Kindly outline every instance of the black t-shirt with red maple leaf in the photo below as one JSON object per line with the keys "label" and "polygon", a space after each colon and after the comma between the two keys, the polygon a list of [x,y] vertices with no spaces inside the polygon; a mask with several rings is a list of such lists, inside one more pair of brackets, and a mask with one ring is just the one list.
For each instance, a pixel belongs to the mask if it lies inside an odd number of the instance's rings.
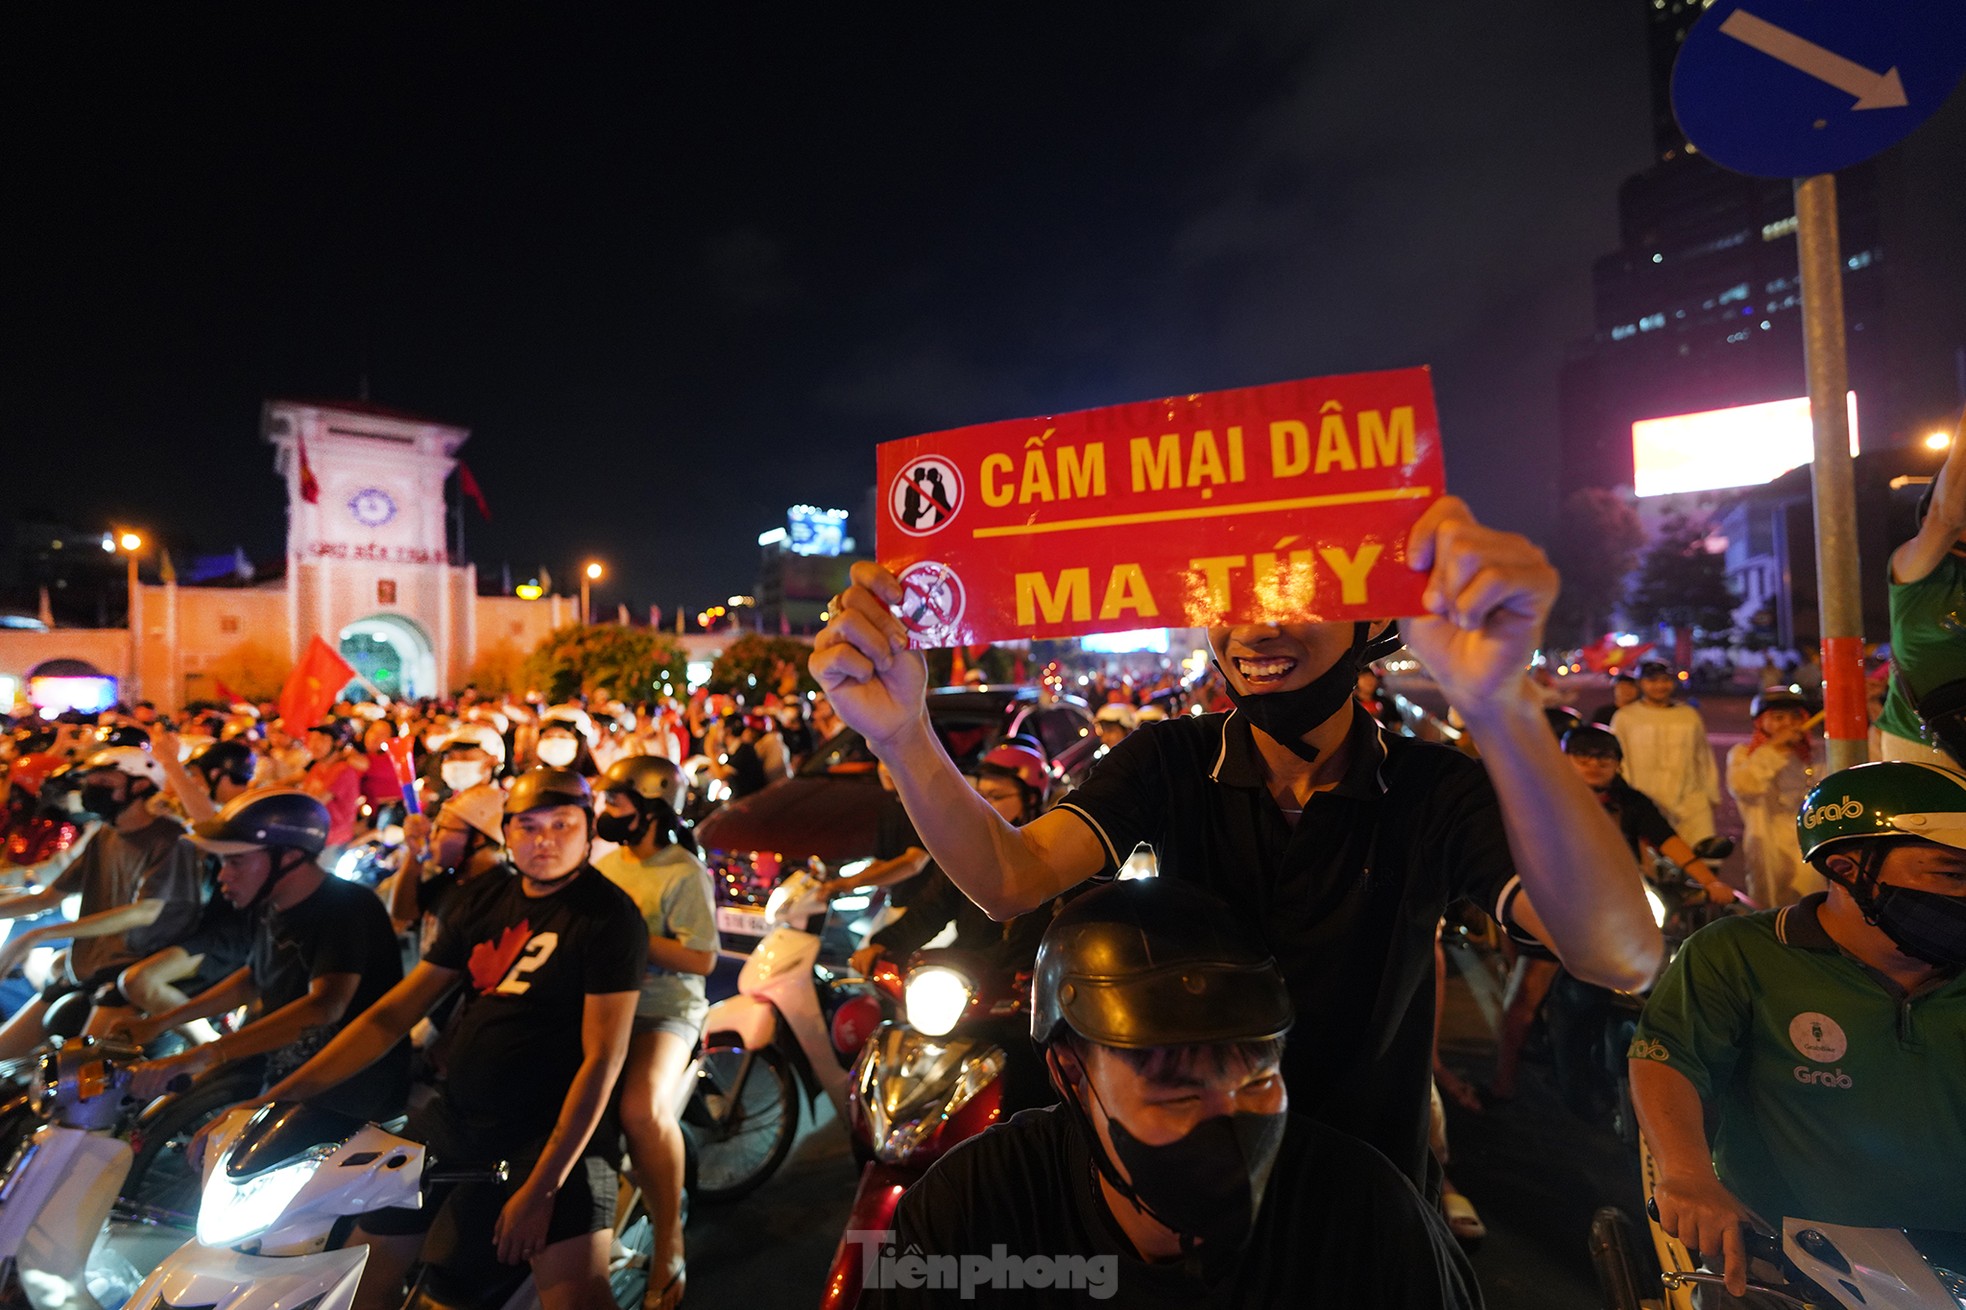
{"label": "black t-shirt with red maple leaf", "polygon": [[445,1103],[452,1118],[470,1129],[539,1137],[551,1132],[582,1059],[582,1020],[586,995],[637,992],[646,966],[648,937],[643,917],[631,898],[591,866],[584,866],[564,888],[544,897],[527,897],[520,876],[492,873],[463,886],[446,906],[425,962],[463,974],[461,1007],[447,1036]]}

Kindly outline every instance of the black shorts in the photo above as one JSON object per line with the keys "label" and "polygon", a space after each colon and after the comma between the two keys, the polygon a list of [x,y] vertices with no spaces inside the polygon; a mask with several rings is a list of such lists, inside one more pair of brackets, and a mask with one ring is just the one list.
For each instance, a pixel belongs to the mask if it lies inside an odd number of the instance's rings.
{"label": "black shorts", "polygon": [[[444,1268],[472,1269],[496,1260],[493,1232],[501,1209],[529,1175],[547,1141],[543,1135],[527,1140],[493,1130],[467,1131],[448,1117],[440,1099],[413,1113],[403,1136],[426,1143],[429,1156],[440,1164],[479,1165],[505,1159],[510,1167],[504,1184],[442,1184],[431,1187],[421,1209],[393,1208],[366,1213],[360,1220],[361,1229],[376,1236],[428,1234],[421,1256],[425,1263]],[[607,1159],[591,1146],[570,1171],[557,1196],[545,1240],[548,1245],[613,1228],[619,1179]],[[595,1139],[604,1138],[604,1130],[596,1130]]]}

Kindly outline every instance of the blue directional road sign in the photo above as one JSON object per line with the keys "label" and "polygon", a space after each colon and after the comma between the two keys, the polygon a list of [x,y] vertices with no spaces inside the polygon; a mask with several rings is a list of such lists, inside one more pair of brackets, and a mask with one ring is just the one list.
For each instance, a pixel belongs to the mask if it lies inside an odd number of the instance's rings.
{"label": "blue directional road sign", "polygon": [[1673,108],[1687,139],[1716,162],[1736,172],[1766,177],[1798,177],[1830,172],[1860,162],[1897,143],[1941,106],[1966,71],[1966,3],[1961,0],[1716,0],[1686,37],[1672,76]]}

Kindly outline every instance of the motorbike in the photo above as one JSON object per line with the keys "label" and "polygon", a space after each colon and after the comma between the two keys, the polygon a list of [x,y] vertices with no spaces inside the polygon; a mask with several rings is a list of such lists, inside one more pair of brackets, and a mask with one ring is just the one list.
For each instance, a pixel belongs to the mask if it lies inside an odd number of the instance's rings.
{"label": "motorbike", "polygon": [[[1557,1091],[1567,1108],[1584,1120],[1605,1120],[1627,1148],[1637,1149],[1638,1131],[1630,1099],[1625,1057],[1648,993],[1616,992],[1579,981],[1565,971],[1552,984],[1544,1009]],[[1684,871],[1660,856],[1648,872],[1645,891],[1654,919],[1664,938],[1667,962],[1693,932],[1720,917],[1752,908],[1743,902],[1714,905]],[[1694,848],[1701,859],[1716,864],[1735,849],[1731,839],[1715,836]]]}
{"label": "motorbike", "polygon": [[[766,907],[767,934],[742,965],[737,994],[709,1007],[701,1050],[682,1081],[681,1119],[687,1144],[686,1182],[693,1200],[712,1203],[737,1199],[761,1185],[782,1164],[796,1136],[800,1116],[799,1087],[812,1110],[823,1093],[844,1121],[847,1111],[847,1067],[891,1007],[866,980],[820,961],[824,922],[830,914],[826,880],[813,870],[801,868],[774,889]],[[823,920],[819,931],[811,930],[814,917]]]}
{"label": "motorbike", "polygon": [[[1957,1310],[1966,1303],[1966,1239],[1956,1234],[1914,1234],[1896,1228],[1862,1228],[1784,1216],[1779,1237],[1746,1229],[1745,1246],[1750,1259],[1749,1302],[1756,1306],[1791,1306],[1806,1310]],[[1721,1274],[1700,1270],[1688,1247],[1661,1228],[1651,1195],[1656,1179],[1656,1164],[1641,1145],[1651,1240],[1660,1274],[1653,1285],[1629,1216],[1613,1206],[1598,1210],[1590,1228],[1590,1250],[1606,1310],[1695,1310],[1697,1288],[1722,1283]]]}
{"label": "motorbike", "polygon": [[[143,1054],[131,1046],[88,1040],[57,1045],[39,1056],[29,1110],[39,1125],[19,1143],[0,1178],[0,1259],[33,1310],[99,1310],[104,1303],[121,1304],[139,1282],[139,1272],[119,1245],[102,1240],[132,1166],[134,1151],[117,1133],[128,1120],[130,1067]],[[181,1093],[191,1081],[181,1077],[172,1090]]]}
{"label": "motorbike", "polygon": [[950,1149],[1022,1107],[1009,1103],[1006,1070],[1014,1054],[1000,1041],[1003,1022],[1028,1013],[1031,973],[988,969],[973,952],[937,949],[917,951],[904,978],[891,961],[877,961],[873,981],[887,994],[901,998],[906,1021],[883,1023],[857,1057],[848,1080],[849,1132],[863,1171],[822,1297],[823,1310],[850,1310],[859,1303],[869,1243],[881,1242],[891,1230],[901,1193]]}
{"label": "motorbike", "polygon": [[388,823],[377,827],[348,845],[338,856],[331,871],[339,878],[375,889],[400,869],[404,862],[404,833],[400,823]]}
{"label": "motorbike", "polygon": [[[371,1123],[296,1103],[237,1108],[220,1121],[209,1142],[195,1237],[166,1258],[136,1289],[126,1310],[204,1310],[348,1310],[366,1263],[367,1247],[330,1249],[360,1214],[384,1208],[420,1208],[432,1184],[504,1182],[505,1162],[446,1162],[432,1158],[423,1146]],[[461,1306],[529,1310],[540,1305],[529,1268],[487,1262],[477,1269],[421,1269],[407,1297],[406,1310],[455,1310]],[[609,1280],[617,1305],[639,1307],[646,1285],[654,1235],[634,1190],[625,1188],[617,1212],[617,1242]]]}

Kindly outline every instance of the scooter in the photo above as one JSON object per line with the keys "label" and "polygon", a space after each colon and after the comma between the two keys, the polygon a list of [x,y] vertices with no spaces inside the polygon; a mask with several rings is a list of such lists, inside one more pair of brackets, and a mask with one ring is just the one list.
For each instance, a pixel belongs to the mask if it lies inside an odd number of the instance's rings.
{"label": "scooter", "polygon": [[[1779,1238],[1748,1229],[1743,1232],[1750,1263],[1749,1291],[1755,1305],[1791,1306],[1806,1310],[1957,1310],[1966,1303],[1966,1239],[1958,1235],[1914,1235],[1896,1228],[1863,1228],[1784,1217]],[[1694,1310],[1698,1286],[1722,1284],[1721,1274],[1700,1270],[1689,1248],[1661,1228],[1651,1195],[1657,1168],[1648,1151],[1640,1148],[1652,1240],[1660,1270],[1656,1296],[1640,1291],[1642,1281],[1649,1282],[1649,1266],[1641,1257],[1630,1218],[1615,1206],[1599,1210],[1593,1218],[1589,1243],[1606,1310]]]}
{"label": "scooter", "polygon": [[742,965],[737,994],[712,1006],[705,1018],[703,1048],[683,1080],[684,1100],[679,1113],[689,1147],[688,1186],[693,1200],[711,1203],[736,1199],[759,1187],[782,1163],[796,1136],[800,1114],[794,1079],[804,1087],[808,1107],[823,1093],[844,1121],[847,1111],[846,1068],[892,1007],[863,979],[819,962],[822,931],[811,931],[811,919],[828,915],[827,882],[811,870],[798,870],[773,890],[766,907],[767,934]]}
{"label": "scooter", "polygon": [[863,1171],[822,1298],[823,1310],[851,1310],[859,1303],[866,1264],[876,1246],[891,1230],[900,1196],[944,1153],[1020,1107],[1006,1103],[1006,1067],[1014,1055],[998,1041],[998,1021],[1028,1013],[1031,973],[986,969],[974,954],[953,950],[917,951],[905,978],[890,960],[875,963],[874,984],[905,1005],[905,1023],[883,1023],[855,1060],[848,1083],[849,1131]]}
{"label": "scooter", "polygon": [[[208,1145],[196,1238],[170,1255],[145,1279],[127,1304],[127,1310],[349,1310],[366,1261],[368,1248],[328,1249],[355,1216],[383,1208],[419,1208],[434,1183],[502,1183],[508,1169],[504,1162],[443,1162],[430,1157],[425,1147],[374,1125],[304,1104],[278,1103],[235,1109],[219,1122]],[[458,1307],[534,1310],[540,1304],[528,1269],[487,1263],[487,1268],[453,1271],[425,1268],[410,1291],[405,1310],[449,1310]],[[617,1253],[609,1275],[617,1305],[640,1306],[653,1237],[631,1189],[618,1216]]]}
{"label": "scooter", "polygon": [[[102,1239],[135,1156],[130,1145],[115,1134],[127,1121],[129,1065],[142,1057],[137,1048],[90,1040],[61,1045],[40,1056],[30,1107],[41,1125],[19,1144],[0,1179],[0,1261],[10,1268],[33,1310],[99,1310],[104,1303],[121,1304],[139,1281],[139,1272],[127,1257]],[[187,1075],[172,1090],[181,1092],[190,1081]]]}

